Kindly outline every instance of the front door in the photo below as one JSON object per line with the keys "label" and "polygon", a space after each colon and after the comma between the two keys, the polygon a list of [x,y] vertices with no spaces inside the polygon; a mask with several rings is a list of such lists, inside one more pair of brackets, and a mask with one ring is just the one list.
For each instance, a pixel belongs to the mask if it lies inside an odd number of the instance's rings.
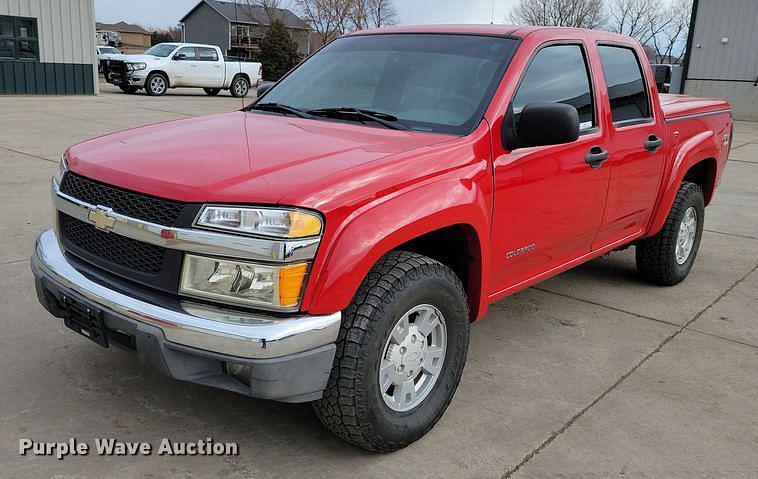
{"label": "front door", "polygon": [[[570,144],[521,148],[502,154],[494,160],[495,195],[493,225],[493,267],[492,274],[494,293],[501,292],[588,253],[601,223],[608,185],[609,169],[602,157],[607,148],[599,123],[584,41],[578,40],[542,46],[529,62],[511,103],[516,124],[521,111],[527,104],[539,102],[557,102],[569,104],[578,109],[580,122],[580,137]],[[596,152],[595,161],[588,161],[587,154]]]}
{"label": "front door", "polygon": [[658,193],[665,160],[665,150],[663,144],[665,128],[664,119],[655,117],[651,103],[653,85],[646,84],[637,52],[631,45],[625,46],[616,43],[607,45],[599,44],[597,48],[608,92],[609,106],[613,125],[609,130],[610,177],[607,202],[602,225],[592,249],[598,249],[642,232],[646,227]]}
{"label": "front door", "polygon": [[198,62],[196,56],[196,52],[194,47],[183,47],[174,54],[172,61],[172,69],[174,73],[174,78],[175,84],[171,86],[184,87],[199,86],[199,71]]}

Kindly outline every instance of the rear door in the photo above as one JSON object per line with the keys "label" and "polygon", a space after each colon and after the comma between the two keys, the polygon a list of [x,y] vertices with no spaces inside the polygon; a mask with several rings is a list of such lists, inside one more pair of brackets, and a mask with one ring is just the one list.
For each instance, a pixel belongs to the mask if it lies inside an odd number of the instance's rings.
{"label": "rear door", "polygon": [[219,57],[218,50],[211,47],[196,47],[196,58],[199,66],[198,71],[198,85],[207,88],[219,88],[223,87],[225,72],[223,59]]}
{"label": "rear door", "polygon": [[186,46],[179,49],[172,58],[172,69],[174,73],[175,84],[172,86],[182,86],[186,87],[193,86],[199,86],[199,77],[200,73],[196,56],[195,47]]}
{"label": "rear door", "polygon": [[543,44],[528,62],[511,102],[515,120],[527,104],[538,102],[555,102],[568,104],[578,108],[580,123],[580,136],[576,141],[566,144],[521,148],[494,157],[495,192],[493,226],[493,283],[497,291],[503,291],[588,253],[601,223],[608,181],[608,166],[601,160],[589,164],[586,158],[591,151],[605,152],[604,138],[600,122],[585,41],[578,39]]}
{"label": "rear door", "polygon": [[598,43],[597,51],[607,90],[608,113],[611,117],[609,123],[609,152],[610,176],[607,200],[602,224],[592,248],[597,249],[636,234],[646,228],[658,191],[667,148],[663,144],[665,124],[660,112],[654,85],[643,72],[640,52],[631,45],[612,43]]}

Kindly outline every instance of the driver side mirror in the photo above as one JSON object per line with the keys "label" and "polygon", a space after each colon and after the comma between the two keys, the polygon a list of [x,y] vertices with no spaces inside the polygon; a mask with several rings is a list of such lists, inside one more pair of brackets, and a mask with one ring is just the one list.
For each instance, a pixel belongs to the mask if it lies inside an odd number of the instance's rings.
{"label": "driver side mirror", "polygon": [[510,105],[503,121],[501,134],[503,145],[510,150],[527,147],[553,145],[573,142],[579,137],[579,116],[575,107],[561,103],[530,103],[523,108],[519,117],[518,126],[514,128],[514,113]]}
{"label": "driver side mirror", "polygon": [[178,53],[174,55],[173,60],[186,60],[187,57],[186,54],[182,53]]}
{"label": "driver side mirror", "polygon": [[265,82],[267,83],[263,83],[257,87],[257,97],[259,98],[262,96],[275,85],[275,82]]}

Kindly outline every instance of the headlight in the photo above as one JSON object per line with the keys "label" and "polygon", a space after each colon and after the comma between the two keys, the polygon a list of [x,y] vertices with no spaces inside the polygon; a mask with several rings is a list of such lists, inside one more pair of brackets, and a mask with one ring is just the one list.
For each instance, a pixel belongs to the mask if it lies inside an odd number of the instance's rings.
{"label": "headlight", "polygon": [[319,216],[313,213],[297,210],[265,208],[255,208],[224,206],[205,206],[201,211],[196,221],[196,226],[214,229],[232,231],[239,233],[282,238],[297,238],[320,235],[322,227],[322,222]]}
{"label": "headlight", "polygon": [[61,156],[58,163],[58,170],[55,177],[57,184],[61,184],[63,176],[68,169],[68,163],[67,154],[64,152]]}
{"label": "headlight", "polygon": [[146,63],[138,62],[140,63],[130,63],[128,64],[131,70],[142,70],[146,69]]}
{"label": "headlight", "polygon": [[260,306],[265,309],[293,310],[298,307],[308,267],[307,263],[277,266],[252,263],[243,261],[228,260],[185,254],[180,286],[180,294],[251,306]]}

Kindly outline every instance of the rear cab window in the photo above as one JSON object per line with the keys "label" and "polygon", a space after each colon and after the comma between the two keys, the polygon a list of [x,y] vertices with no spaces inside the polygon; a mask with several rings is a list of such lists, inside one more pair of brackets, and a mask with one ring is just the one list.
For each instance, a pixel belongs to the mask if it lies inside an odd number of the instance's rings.
{"label": "rear cab window", "polygon": [[600,44],[597,47],[601,62],[609,97],[612,119],[615,126],[624,126],[642,123],[652,122],[652,114],[646,86],[640,63],[635,51],[631,46],[609,45]]}
{"label": "rear cab window", "polygon": [[566,42],[542,47],[533,57],[522,77],[512,102],[515,126],[517,127],[521,111],[526,105],[537,102],[564,103],[575,107],[578,111],[580,124],[580,133],[590,132],[596,126],[595,113],[588,63],[581,44]]}

